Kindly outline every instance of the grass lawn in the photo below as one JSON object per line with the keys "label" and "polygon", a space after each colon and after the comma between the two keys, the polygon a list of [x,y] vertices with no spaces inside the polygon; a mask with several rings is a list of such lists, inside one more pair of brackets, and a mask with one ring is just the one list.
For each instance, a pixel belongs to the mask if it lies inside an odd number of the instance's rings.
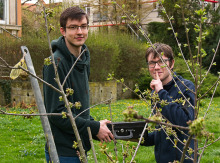
{"label": "grass lawn", "polygon": [[[1,130],[0,139],[0,157],[1,163],[19,163],[21,162],[42,163],[46,162],[44,155],[44,142],[45,144],[44,136],[39,117],[35,117],[31,119],[25,119],[22,117],[16,116],[12,116],[0,115],[0,132]],[[150,105],[143,102],[139,100],[121,100],[111,104],[113,120],[115,122],[123,121],[122,111],[132,104],[138,113],[147,117],[150,111]],[[217,139],[220,135],[219,124],[220,126],[220,97],[215,98],[207,117],[206,127],[208,128],[208,131],[215,133],[215,136]],[[206,163],[214,162],[215,163],[220,162],[220,142],[216,142],[205,150],[204,155],[201,162]],[[154,147],[140,147],[136,157],[135,161],[140,163],[145,162],[155,163],[154,154]],[[106,119],[110,119],[109,106],[107,105],[99,105],[91,110],[91,115],[97,120]],[[122,149],[133,152],[132,147],[137,145],[135,143],[129,143],[129,149],[126,148],[126,141],[117,141],[117,146],[119,162],[122,162]],[[98,161],[101,163],[107,162],[107,158],[100,150],[100,142],[94,140]],[[208,99],[203,99],[203,107],[201,110],[201,116],[203,116],[208,105]],[[107,144],[108,150],[114,156],[115,156],[113,143]],[[22,109],[9,109],[6,111],[10,112],[19,113],[24,111],[28,112],[28,110]],[[88,154],[88,158],[89,162],[94,162],[93,157],[91,151]],[[200,148],[205,142],[200,142]],[[126,160],[130,160],[131,156],[130,158]],[[1,109],[5,110],[4,108]]]}

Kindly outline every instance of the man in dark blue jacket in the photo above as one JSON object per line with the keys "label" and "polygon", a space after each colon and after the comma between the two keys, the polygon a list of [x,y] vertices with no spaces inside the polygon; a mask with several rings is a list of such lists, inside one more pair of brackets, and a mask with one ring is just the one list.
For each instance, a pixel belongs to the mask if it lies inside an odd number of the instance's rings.
{"label": "man in dark blue jacket", "polygon": [[[195,90],[194,84],[190,81],[185,79],[180,76],[173,75],[172,77],[170,69],[173,69],[174,65],[174,59],[173,52],[171,47],[165,44],[160,43],[156,43],[153,47],[148,48],[146,54],[146,59],[148,66],[150,74],[153,79],[150,84],[152,90],[152,94],[157,93],[160,99],[154,108],[153,100],[152,103],[152,107],[154,110],[154,114],[160,112],[162,116],[166,121],[176,125],[187,127],[188,126],[187,122],[194,119],[194,109],[193,109],[195,102],[194,92]],[[157,124],[156,130],[148,134],[148,137],[145,137],[145,141],[142,145],[146,146],[150,146],[155,145],[155,158],[158,163],[164,163],[173,162],[176,160],[180,161],[182,153],[184,146],[184,140],[187,140],[188,136],[188,133],[185,129],[183,134],[181,131],[175,128],[171,128],[176,132],[170,135],[166,132],[166,127]],[[185,158],[184,163],[192,162],[192,155],[187,154]],[[187,99],[186,103],[173,102],[177,99],[181,99],[182,98],[183,100]],[[161,106],[160,104],[161,101],[166,101],[169,105]],[[190,147],[193,151],[194,148],[194,144],[192,140],[190,143]],[[163,62],[161,59],[159,55],[163,58]]]}

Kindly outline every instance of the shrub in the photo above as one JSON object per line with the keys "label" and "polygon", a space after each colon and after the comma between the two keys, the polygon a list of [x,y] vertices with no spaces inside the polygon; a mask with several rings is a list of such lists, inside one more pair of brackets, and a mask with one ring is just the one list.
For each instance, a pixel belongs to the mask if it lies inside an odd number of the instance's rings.
{"label": "shrub", "polygon": [[[217,26],[213,26],[209,28],[209,35],[208,35],[204,44],[204,46],[203,44],[205,50],[208,55],[203,59],[203,63],[206,68],[208,68],[214,55],[213,49],[216,50],[216,46],[218,43],[220,36],[220,27],[219,25]],[[211,68],[211,72],[217,75],[220,69],[220,49],[218,49],[214,62],[218,63],[217,64]]]}
{"label": "shrub", "polygon": [[134,37],[133,36],[124,34],[120,35],[118,33],[117,37],[118,43],[121,51],[120,54],[120,60],[121,60],[120,64],[116,73],[116,77],[121,77],[130,80],[135,80],[138,76],[138,74],[141,68],[144,67],[145,63],[145,59],[144,58],[147,47],[147,45],[141,42]]}
{"label": "shrub", "polygon": [[138,73],[144,63],[143,59],[142,59],[146,50],[146,46],[138,40],[129,35],[125,34],[115,33],[101,33],[97,32],[95,33],[91,33],[86,43],[90,51],[91,55],[91,72],[90,81],[102,81],[106,79],[109,73],[115,72],[114,73],[117,78],[134,79],[138,77]]}
{"label": "shrub", "polygon": [[[21,58],[22,55],[21,54],[20,46],[22,45],[21,41],[17,40],[9,35],[5,34],[7,35],[2,34],[1,36],[0,34],[0,57],[2,57],[10,66],[14,66]],[[1,76],[9,76],[10,71],[8,70],[10,69],[6,68],[1,67],[0,72],[1,72]],[[0,61],[1,64],[4,64],[2,63],[4,62]]]}
{"label": "shrub", "polygon": [[103,34],[97,33],[91,33],[89,36],[87,41],[86,44],[87,45],[90,52],[91,62],[91,67],[90,80],[93,81],[102,81],[106,79],[109,73],[117,71],[117,68],[119,64],[120,60],[119,56],[120,50],[118,45],[116,41],[113,41],[111,36]]}
{"label": "shrub", "polygon": [[35,70],[35,71],[37,75],[42,77],[42,71],[44,63],[44,58],[48,57],[50,54],[49,49],[49,45],[47,41],[47,39],[44,39],[36,37],[25,37],[22,45],[28,46],[27,47],[30,53]]}
{"label": "shrub", "polygon": [[[130,35],[111,32],[111,33],[94,32],[90,32],[89,37],[86,43],[90,51],[91,55],[91,72],[90,81],[103,81],[107,79],[108,73],[114,72],[116,77],[119,78],[133,79],[137,78],[138,73],[141,67],[143,67],[144,62],[143,57],[146,50],[146,46],[138,40]],[[50,55],[48,46],[49,47],[46,36],[40,38],[36,35],[28,36],[27,35],[22,38],[24,40],[19,41],[9,38],[6,40],[1,39],[2,45],[0,50],[2,58],[6,57],[9,58],[5,61],[9,61],[10,65],[14,65],[20,60],[22,56],[20,46],[25,45],[29,50],[35,69],[37,75],[41,76],[44,59]]]}
{"label": "shrub", "polygon": [[[0,44],[2,45],[0,49],[0,56],[4,59],[5,59],[7,63],[11,66],[14,66],[22,57],[23,56],[21,52],[21,46],[27,46],[28,49],[30,53],[35,69],[37,75],[41,76],[42,74],[42,70],[44,59],[50,55],[47,41],[46,39],[42,39],[35,36],[36,37],[25,37],[21,38],[24,39],[21,41],[11,37],[5,37],[4,39],[0,39]],[[1,76],[9,76],[10,71],[11,70],[7,68],[6,67],[5,72],[1,72]],[[1,34],[0,36],[1,38]]]}

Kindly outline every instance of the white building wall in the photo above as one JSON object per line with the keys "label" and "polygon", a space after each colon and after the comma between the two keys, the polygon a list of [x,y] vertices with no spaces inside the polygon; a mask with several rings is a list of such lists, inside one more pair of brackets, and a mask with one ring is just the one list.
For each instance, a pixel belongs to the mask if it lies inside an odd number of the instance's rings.
{"label": "white building wall", "polygon": [[[99,8],[104,8],[108,7],[109,10],[108,15],[109,16],[113,9],[112,5],[111,4],[104,7],[99,5],[99,2],[102,2],[102,0],[63,0],[63,4],[64,8],[66,8],[74,5],[78,5],[85,8],[86,11],[89,16],[90,23],[89,24],[90,26],[103,25],[115,23],[111,21],[111,19],[110,17],[108,21],[97,21],[94,16],[96,15],[93,15],[99,11]],[[150,22],[154,21],[159,22],[163,22],[163,21],[158,15],[158,14],[155,2],[150,3],[146,3],[147,1],[149,2],[149,0],[141,0],[141,12],[140,23],[143,24],[147,24]],[[110,3],[112,2],[109,0],[109,4]],[[123,16],[122,14],[121,16]]]}

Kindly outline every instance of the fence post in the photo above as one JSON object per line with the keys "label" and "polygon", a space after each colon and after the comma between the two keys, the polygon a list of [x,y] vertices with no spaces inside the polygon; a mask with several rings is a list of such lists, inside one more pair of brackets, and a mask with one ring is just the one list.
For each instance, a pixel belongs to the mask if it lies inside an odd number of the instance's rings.
{"label": "fence post", "polygon": [[[54,163],[59,163],[59,160],[56,148],[53,137],[49,122],[48,117],[46,116],[40,116],[41,121],[44,132],[48,147],[51,160]],[[40,114],[45,114],[46,112],[46,110],[43,101],[39,85],[38,80],[30,75],[29,75],[31,83],[31,84],[34,94],[37,106],[38,109]],[[34,68],[29,51],[27,47],[25,46],[21,46],[21,48],[22,52],[25,57],[26,64],[29,71],[30,72],[35,75],[36,75]]]}

